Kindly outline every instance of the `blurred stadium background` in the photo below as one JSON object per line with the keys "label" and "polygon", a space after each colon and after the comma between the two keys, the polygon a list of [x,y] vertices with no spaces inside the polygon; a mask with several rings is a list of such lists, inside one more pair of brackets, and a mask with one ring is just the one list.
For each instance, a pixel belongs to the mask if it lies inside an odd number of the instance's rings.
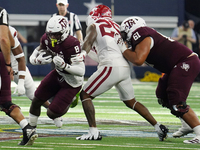
{"label": "blurred stadium background", "polygon": [[[68,10],[77,14],[81,22],[83,30],[83,36],[85,36],[85,31],[86,27],[85,20],[91,8],[93,8],[95,5],[102,4],[109,6],[113,12],[113,17],[116,22],[120,24],[124,19],[128,17],[133,15],[143,17],[146,21],[149,26],[154,28],[165,35],[170,36],[174,28],[181,24],[185,20],[190,19],[194,20],[196,24],[195,29],[200,33],[200,0],[122,0],[124,1],[118,0],[69,0],[69,5]],[[26,56],[27,66],[29,67],[30,71],[33,76],[45,76],[51,69],[51,65],[34,66],[30,64],[28,59],[30,55],[34,49],[39,43],[40,37],[44,34],[45,30],[46,23],[53,13],[57,12],[56,4],[56,0],[33,0],[35,1],[19,0],[16,1],[12,0],[0,0],[0,6],[6,8],[9,14],[10,25],[14,26],[28,41],[27,45],[22,43],[24,51]],[[149,71],[157,74],[161,74],[155,70],[151,68],[146,66],[142,67],[138,67],[134,66],[135,73],[137,78],[144,78],[146,71]],[[88,58],[86,61],[86,72],[85,77],[89,77],[96,69],[97,63]]]}

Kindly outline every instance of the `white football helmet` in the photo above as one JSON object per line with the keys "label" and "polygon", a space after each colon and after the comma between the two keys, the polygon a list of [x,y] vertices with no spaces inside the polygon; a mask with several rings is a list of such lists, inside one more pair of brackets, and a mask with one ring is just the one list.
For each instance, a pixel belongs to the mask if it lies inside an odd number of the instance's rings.
{"label": "white football helmet", "polygon": [[56,43],[58,44],[65,40],[68,37],[69,33],[69,28],[68,19],[62,16],[58,15],[56,15],[49,19],[49,21],[47,23],[46,28],[46,32],[52,43],[52,47]]}
{"label": "white football helmet", "polygon": [[123,40],[125,40],[129,41],[132,35],[132,32],[141,27],[147,26],[145,20],[141,18],[136,16],[131,16],[133,17],[129,17],[127,18],[121,23],[120,30]]}

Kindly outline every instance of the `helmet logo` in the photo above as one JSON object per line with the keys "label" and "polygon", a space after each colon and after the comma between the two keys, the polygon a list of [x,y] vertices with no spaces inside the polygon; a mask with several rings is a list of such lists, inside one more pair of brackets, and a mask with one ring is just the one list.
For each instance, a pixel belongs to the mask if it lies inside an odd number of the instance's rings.
{"label": "helmet logo", "polygon": [[92,9],[89,15],[93,16],[94,14],[97,10],[96,6],[95,8]]}
{"label": "helmet logo", "polygon": [[89,14],[90,16],[103,17],[108,18],[112,18],[112,13],[109,7],[108,7],[104,5],[99,5],[95,7],[94,7]]}
{"label": "helmet logo", "polygon": [[[134,24],[136,24],[134,20],[132,19],[130,19],[124,22],[125,26],[125,30],[127,30],[131,28]],[[136,20],[137,20],[137,19],[136,18]]]}
{"label": "helmet logo", "polygon": [[102,13],[102,17],[103,16],[107,17],[105,16],[111,16],[111,12],[107,11],[108,12]]}
{"label": "helmet logo", "polygon": [[61,24],[62,29],[66,29],[67,27],[67,23],[66,19],[62,18],[59,22],[60,26]]}

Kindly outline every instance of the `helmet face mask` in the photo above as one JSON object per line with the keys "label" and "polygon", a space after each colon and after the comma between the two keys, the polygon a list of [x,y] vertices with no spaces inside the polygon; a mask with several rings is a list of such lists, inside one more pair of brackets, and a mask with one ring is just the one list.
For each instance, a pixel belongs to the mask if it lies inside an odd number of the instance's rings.
{"label": "helmet face mask", "polygon": [[60,43],[66,39],[68,37],[69,33],[69,27],[67,18],[57,15],[59,16],[53,16],[52,19],[51,17],[47,23],[46,29],[46,33],[48,37],[51,41],[52,43],[53,48],[56,42],[58,44]]}
{"label": "helmet face mask", "polygon": [[[142,18],[134,16],[132,17],[130,17],[126,19],[122,22],[120,27],[120,31],[124,37],[122,38],[126,38],[126,39],[128,42],[131,38],[132,34],[132,32],[141,27],[147,26],[145,22]],[[123,32],[127,33],[126,34],[126,37],[125,36]]]}
{"label": "helmet face mask", "polygon": [[125,31],[121,31],[121,36],[124,42],[125,40],[126,42],[127,37],[127,33]]}
{"label": "helmet face mask", "polygon": [[47,34],[50,39],[62,40],[61,39],[62,33],[61,32],[57,32],[51,33],[53,32],[48,32]]}

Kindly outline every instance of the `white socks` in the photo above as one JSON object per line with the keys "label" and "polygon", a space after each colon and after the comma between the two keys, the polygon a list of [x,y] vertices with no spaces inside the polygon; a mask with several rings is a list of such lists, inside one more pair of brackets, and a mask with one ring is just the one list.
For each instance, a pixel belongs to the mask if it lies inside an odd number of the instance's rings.
{"label": "white socks", "polygon": [[38,116],[32,115],[34,114],[29,113],[29,124],[32,126],[37,126]]}
{"label": "white socks", "polygon": [[200,136],[200,125],[199,125],[193,128],[194,133],[195,131],[196,136]]}
{"label": "white socks", "polygon": [[22,129],[26,126],[28,125],[28,121],[26,119],[22,119],[24,120],[21,120],[19,124]]}
{"label": "white socks", "polygon": [[89,127],[89,129],[90,133],[94,134],[98,133],[98,128],[96,127]]}
{"label": "white socks", "polygon": [[160,124],[158,122],[154,125],[155,131],[159,131],[160,130],[160,126],[159,128]]}

